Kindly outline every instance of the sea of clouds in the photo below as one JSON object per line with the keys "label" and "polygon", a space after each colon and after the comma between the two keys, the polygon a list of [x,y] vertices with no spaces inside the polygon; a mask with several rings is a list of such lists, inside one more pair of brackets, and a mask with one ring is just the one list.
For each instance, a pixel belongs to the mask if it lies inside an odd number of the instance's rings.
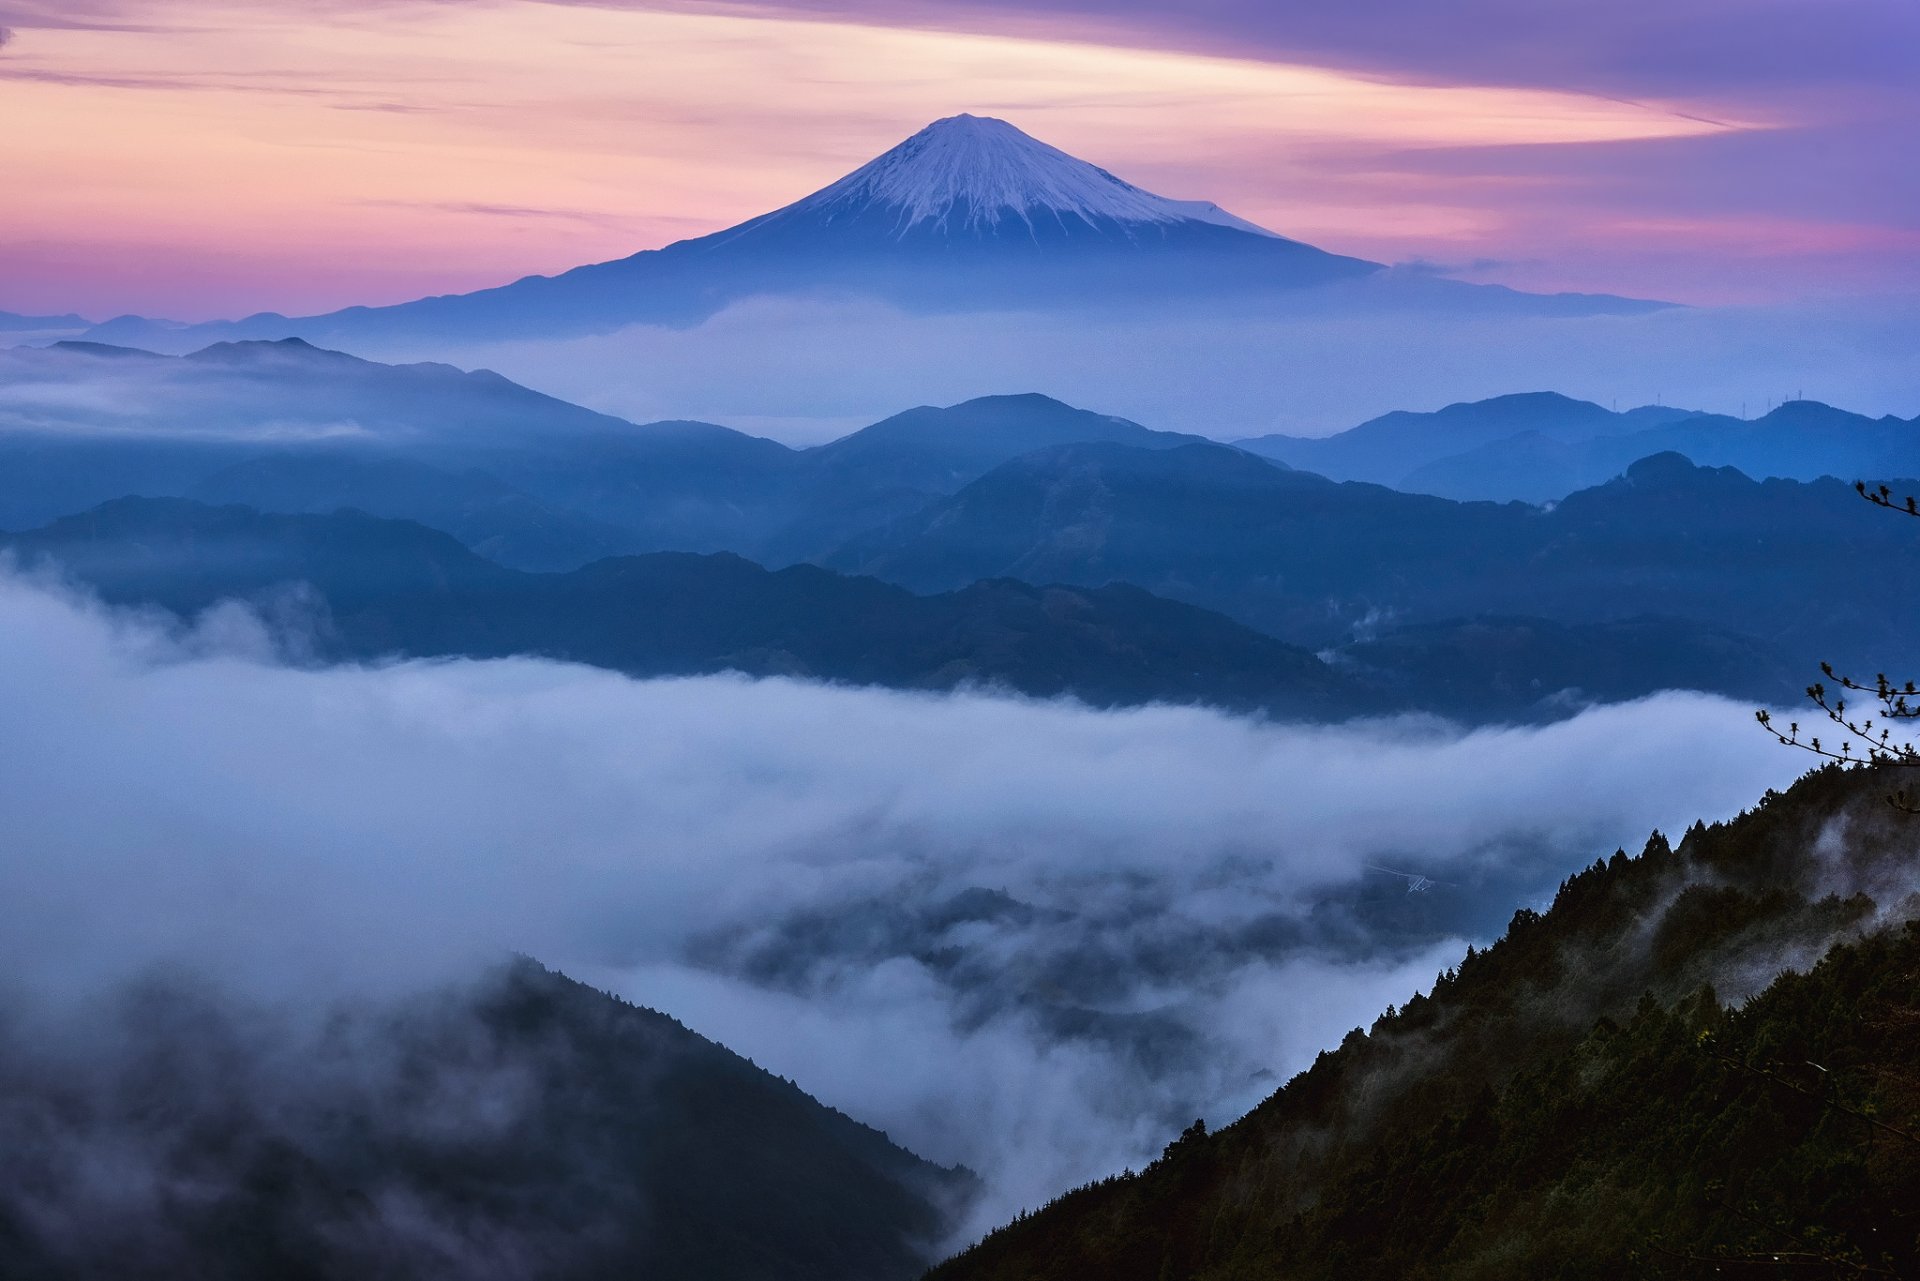
{"label": "sea of clouds", "polygon": [[[0,884],[0,994],[15,1008],[72,1012],[159,967],[207,974],[249,1001],[289,1004],[391,999],[467,977],[515,949],[680,1019],[928,1157],[978,1169],[990,1186],[969,1232],[1085,1180],[1149,1160],[1193,1116],[1228,1121],[1384,1006],[1404,999],[1571,870],[1660,829],[1730,815],[1791,778],[1801,763],[1753,730],[1747,709],[1695,694],[1668,694],[1541,727],[1464,730],[1424,719],[1303,728],[1172,706],[1116,711],[971,694],[936,696],[729,677],[643,681],[547,661],[432,662],[322,669],[288,661],[285,639],[236,606],[183,625],[157,616],[111,612],[56,584],[6,574],[0,588],[0,812],[7,816]],[[1401,872],[1439,882],[1411,894]]]}

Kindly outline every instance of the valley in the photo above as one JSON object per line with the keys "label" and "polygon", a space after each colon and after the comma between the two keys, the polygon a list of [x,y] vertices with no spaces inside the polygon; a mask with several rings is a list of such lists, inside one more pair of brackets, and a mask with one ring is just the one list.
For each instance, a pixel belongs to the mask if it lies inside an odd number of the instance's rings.
{"label": "valley", "polygon": [[0,1277],[10,1281],[601,1281],[1479,1281],[1904,1277],[1920,1273],[1920,841],[1913,638],[1920,629],[1920,255],[1909,174],[1920,29],[1897,3],[1567,6],[1031,3],[318,0],[0,0],[0,784]]}

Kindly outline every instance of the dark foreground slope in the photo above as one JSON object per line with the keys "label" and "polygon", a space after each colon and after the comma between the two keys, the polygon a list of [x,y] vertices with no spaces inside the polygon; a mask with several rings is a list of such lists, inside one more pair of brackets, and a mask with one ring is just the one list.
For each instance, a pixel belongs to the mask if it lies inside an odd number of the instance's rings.
{"label": "dark foreground slope", "polygon": [[1619,855],[1568,880],[1547,913],[1518,912],[1505,938],[1327,1054],[1245,1118],[1212,1135],[1193,1129],[1145,1171],[1074,1191],[934,1271],[939,1281],[1094,1279],[1914,1276],[1920,1250],[1920,946],[1919,831],[1884,803],[1887,779],[1826,770],[1726,825],[1692,830],[1676,851],[1657,836],[1638,859]]}
{"label": "dark foreground slope", "polygon": [[882,1281],[914,1275],[971,1185],[971,1176],[935,1167],[663,1015],[624,1004],[522,960],[477,983],[401,1001],[290,1016],[168,979],[133,987],[88,1020],[91,1039],[30,1034],[17,1018],[0,1023],[0,1274],[14,1280],[84,1278],[323,1279],[493,1277]]}

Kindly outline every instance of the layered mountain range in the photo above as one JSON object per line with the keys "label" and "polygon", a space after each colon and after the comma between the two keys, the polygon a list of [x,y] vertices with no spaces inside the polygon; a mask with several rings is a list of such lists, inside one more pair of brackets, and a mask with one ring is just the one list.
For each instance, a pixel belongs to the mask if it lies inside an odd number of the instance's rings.
{"label": "layered mountain range", "polygon": [[[1792,399],[1752,421],[1658,405],[1618,411],[1544,392],[1383,416],[1326,439],[1265,435],[1228,444],[1022,394],[915,407],[809,449],[698,421],[632,422],[448,363],[386,364],[351,354],[694,327],[749,299],[879,300],[885,316],[1301,318],[1388,312],[1428,328],[1461,316],[1617,316],[1664,306],[1625,298],[1514,293],[1324,251],[1202,202],[1158,195],[989,117],[940,120],[811,196],[708,236],[454,297],[199,325],[0,314],[0,336],[53,345],[0,350],[0,564],[136,611],[155,650],[238,605],[260,620],[290,666],[531,657],[649,678],[723,673],[924,691],[986,691],[1112,708],[1185,703],[1298,722],[1400,716],[1365,742],[1417,740],[1420,715],[1477,724],[1541,722],[1679,687],[1777,704],[1826,661],[1868,680],[1920,629],[1920,550],[1911,521],[1861,502],[1854,480],[1919,489],[1920,423]],[[1902,1276],[1920,1267],[1919,909],[1910,829],[1886,801],[1897,770],[1822,771],[1735,820],[1593,864],[1402,1006],[1387,1009],[1241,1118],[1200,1118],[1149,1165],[1068,1193],[935,1269],[948,1278]],[[444,988],[294,1009],[164,964],[106,990],[64,1039],[8,984],[0,1017],[0,1270],[8,1276],[907,1278],[946,1253],[981,1189],[685,1027],[518,959]],[[1101,845],[1067,910],[969,881],[926,900],[868,889],[695,932],[684,953],[694,980],[750,974],[783,1000],[817,999],[852,973],[881,988],[965,987],[956,1023],[1041,1026],[1053,1065],[1101,1037],[1158,1073],[1174,1045],[1207,1045],[1167,1012],[1183,984],[1212,986],[1233,1018],[1264,1000],[1180,959],[1217,933],[1266,967],[1347,947],[1446,946],[1538,881],[1476,847],[1440,906],[1425,874],[1368,864],[1363,882],[1219,923],[1152,894]],[[1077,904],[1096,881],[1117,883],[1116,918],[1145,921],[1151,989],[1106,984],[1115,960]],[[915,883],[942,855],[878,805],[831,829],[908,847]],[[1207,897],[1247,894],[1243,868],[1314,853],[1254,843],[1202,878]],[[1016,919],[1050,946],[974,972]],[[1272,1076],[1234,1071],[1243,1107]],[[86,772],[85,752],[53,752],[58,771]]]}
{"label": "layered mountain range", "polygon": [[[927,688],[979,682],[1106,703],[1174,699],[1319,717],[1416,708],[1474,719],[1559,715],[1590,702],[1683,685],[1753,698],[1787,697],[1821,659],[1865,670],[1915,622],[1902,605],[1872,604],[1831,567],[1871,556],[1892,584],[1916,573],[1906,529],[1869,512],[1840,480],[1762,480],[1662,453],[1549,505],[1457,501],[1318,475],[1251,452],[1026,395],[909,410],[826,445],[801,450],[707,423],[633,424],[543,396],[488,373],[372,363],[293,340],[222,344],[183,359],[73,342],[0,354],[0,520],[17,550],[64,560],[114,598],[197,611],[225,594],[256,598],[278,582],[309,582],[332,612],[339,655],[545,653],[647,674],[735,669]],[[1797,402],[1754,424],[1663,410],[1620,414],[1560,397],[1530,395],[1380,420],[1298,449],[1335,474],[1457,456],[1529,434],[1596,432],[1595,441],[1658,440],[1686,431],[1699,450],[1747,451],[1760,475],[1801,467],[1829,440],[1908,473],[1910,425]],[[191,499],[195,505],[108,506],[82,522],[60,519],[126,497]],[[132,549],[173,547],[173,565]],[[811,563],[838,573],[764,572]]]}
{"label": "layered mountain range", "polygon": [[24,335],[58,335],[62,337],[75,336],[92,327],[92,322],[76,314],[49,316],[24,315],[0,311],[0,333],[14,338]]}
{"label": "layered mountain range", "polygon": [[1829,475],[1850,479],[1920,475],[1920,420],[1888,416],[1872,419],[1809,400],[1788,400],[1753,420],[1651,405],[1620,412],[1552,393],[1532,393],[1452,405],[1431,413],[1394,412],[1331,436],[1310,438],[1270,435],[1235,442],[1251,452],[1336,479],[1369,481],[1408,491],[1455,498],[1547,502],[1605,482],[1638,459],[1665,452],[1677,452],[1702,465],[1735,467],[1756,478],[1780,477],[1810,480]]}

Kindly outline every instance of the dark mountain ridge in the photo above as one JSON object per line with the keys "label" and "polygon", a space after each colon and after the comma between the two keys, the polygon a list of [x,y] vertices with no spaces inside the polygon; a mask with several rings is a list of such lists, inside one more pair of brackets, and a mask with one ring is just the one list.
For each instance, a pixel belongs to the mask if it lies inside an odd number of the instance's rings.
{"label": "dark mountain ridge", "polygon": [[809,566],[769,571],[735,556],[666,553],[606,559],[566,574],[530,574],[489,563],[439,531],[350,512],[327,515],[264,515],[243,507],[214,508],[182,500],[124,499],[29,533],[0,537],[0,545],[28,563],[48,560],[111,603],[157,606],[188,618],[224,600],[254,601],[272,613],[303,615],[314,656],[328,660],[442,656],[486,658],[532,655],[582,662],[644,677],[740,671],[916,689],[994,686],[1041,697],[1070,694],[1097,705],[1201,702],[1317,719],[1385,708],[1365,684],[1308,654],[1220,617],[1121,585],[1090,592],[987,581],[934,597]]}
{"label": "dark mountain ridge", "polygon": [[690,422],[630,423],[552,399],[484,371],[469,374],[440,365],[388,366],[293,341],[230,343],[185,358],[79,343],[0,353],[0,528],[26,528],[129,494],[243,503],[266,510],[325,513],[347,506],[445,528],[488,556],[531,570],[571,569],[611,553],[732,551],[775,565],[814,559],[858,532],[908,514],[1000,463],[1035,448],[1076,440],[1110,440],[1152,449],[1196,440],[1029,395],[983,397],[954,407],[913,409],[825,445],[801,451],[716,425]]}
{"label": "dark mountain ridge", "polygon": [[295,1277],[307,1281],[502,1275],[578,1280],[652,1275],[725,1281],[901,1281],[919,1271],[976,1186],[967,1172],[934,1166],[664,1015],[611,998],[522,959],[477,979],[403,998],[345,1001],[302,1020],[177,974],[134,983],[92,1013],[104,1040],[80,1051],[0,1021],[0,1070],[9,1084],[0,1116],[0,1252],[10,1279]]}
{"label": "dark mountain ridge", "polygon": [[[823,563],[931,592],[980,578],[1005,576],[1088,585],[1121,580],[1222,613],[1296,644],[1318,649],[1389,629],[1462,618],[1519,615],[1584,626],[1655,615],[1744,634],[1809,670],[1823,659],[1870,671],[1920,626],[1920,607],[1906,605],[1920,586],[1920,553],[1903,523],[1872,514],[1841,481],[1754,481],[1732,469],[1699,468],[1673,453],[1638,461],[1622,476],[1544,509],[1521,504],[1463,503],[1268,467],[1249,454],[1206,443],[1153,453],[1096,443],[1036,452],[1004,465],[910,518],[852,541]],[[1872,563],[1890,597],[1864,597],[1837,566]]]}
{"label": "dark mountain ridge", "polygon": [[1070,695],[1100,707],[1168,701],[1319,721],[1418,709],[1472,721],[1553,719],[1601,699],[1628,698],[1692,684],[1741,697],[1778,700],[1794,689],[1791,674],[1763,647],[1708,627],[1651,619],[1594,627],[1555,626],[1530,618],[1441,625],[1315,655],[1217,615],[1119,582],[1090,590],[990,579],[931,596],[809,565],[771,571],[733,555],[663,553],[606,559],[567,573],[527,573],[492,564],[437,530],[349,511],[320,515],[272,515],[181,500],[124,499],[24,534],[0,536],[0,546],[31,566],[46,561],[116,605],[158,606],[187,619],[227,599],[247,602],[289,625],[312,658],[330,661],[443,656],[490,658],[530,655],[582,662],[642,677],[736,671],[912,689],[986,686],[1041,697]]}
{"label": "dark mountain ridge", "polygon": [[1754,420],[1651,405],[1619,413],[1553,393],[1529,393],[1449,406],[1433,413],[1395,412],[1325,438],[1269,436],[1237,441],[1243,449],[1339,480],[1361,480],[1462,500],[1518,500],[1541,504],[1606,482],[1639,458],[1675,451],[1704,466],[1733,466],[1753,477],[1813,480],[1829,474],[1850,480],[1920,475],[1920,420],[1864,417],[1814,401],[1791,399]]}
{"label": "dark mountain ridge", "polygon": [[1620,853],[1567,880],[1547,912],[1518,911],[1502,940],[1345,1040],[1245,1117],[1211,1135],[1198,1123],[1146,1169],[1082,1188],[1011,1224],[929,1274],[939,1280],[1343,1278],[1907,1276],[1920,1264],[1920,1078],[1920,922],[1911,829],[1884,802],[1889,776],[1827,769],[1727,824],[1694,827],[1675,850],[1657,833],[1637,859]]}
{"label": "dark mountain ridge", "polygon": [[[1428,685],[1415,704],[1472,718],[1551,715],[1550,708],[1695,682],[1742,697],[1774,698],[1798,685],[1783,672],[1851,654],[1824,641],[1856,623],[1884,638],[1898,622],[1868,617],[1857,599],[1823,612],[1762,612],[1765,594],[1798,591],[1817,561],[1882,550],[1895,531],[1824,505],[1806,545],[1781,533],[1792,514],[1737,484],[1718,497],[1671,485],[1634,517],[1686,543],[1678,570],[1631,536],[1618,486],[1604,503],[1570,499],[1554,511],[1460,503],[1325,480],[1230,449],[1027,394],[910,410],[826,445],[799,450],[706,423],[629,424],[566,405],[494,377],[435,366],[385,366],[292,343],[227,345],[188,359],[70,346],[1,354],[0,424],[0,525],[26,529],[124,495],[172,496],[317,516],[349,508],[444,529],[487,559],[540,574],[572,570],[613,554],[729,551],[775,567],[810,562],[891,578],[918,592],[956,591],[984,578],[1094,587],[1123,582],[1223,614],[1299,647],[1340,650],[1341,673],[1403,707],[1402,692]],[[1509,398],[1506,418],[1525,417],[1542,397]],[[82,386],[110,394],[73,398],[44,390]],[[1445,658],[1445,681],[1411,679]],[[1813,489],[1772,492],[1803,507]],[[1689,505],[1729,503],[1712,521]],[[1712,577],[1713,556],[1740,572]]]}

